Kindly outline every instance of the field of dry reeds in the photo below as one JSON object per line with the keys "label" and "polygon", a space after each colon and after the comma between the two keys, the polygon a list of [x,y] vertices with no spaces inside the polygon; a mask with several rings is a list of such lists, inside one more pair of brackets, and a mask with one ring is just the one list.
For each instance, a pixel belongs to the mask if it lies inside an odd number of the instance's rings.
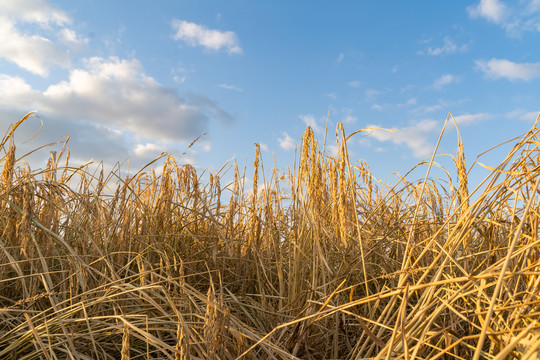
{"label": "field of dry reeds", "polygon": [[[425,162],[426,176],[414,181],[406,177],[393,186],[375,181],[366,163],[352,162],[347,152],[347,135],[340,124],[337,129],[338,156],[330,156],[308,127],[300,144],[295,169],[265,169],[256,146],[251,181],[235,163],[204,181],[192,166],[178,164],[173,157],[165,157],[161,170],[150,167],[131,175],[91,171],[89,166],[71,167],[68,149],[52,154],[46,168],[34,171],[19,160],[12,134],[30,114],[10,128],[1,141],[0,220],[0,359],[494,359],[536,359],[540,351],[540,248],[539,233],[540,129],[536,126],[515,141],[511,150],[477,190],[469,188],[462,142],[459,136],[454,168],[446,170],[449,178],[443,183],[429,174],[435,158]],[[224,183],[226,169],[231,183]]]}

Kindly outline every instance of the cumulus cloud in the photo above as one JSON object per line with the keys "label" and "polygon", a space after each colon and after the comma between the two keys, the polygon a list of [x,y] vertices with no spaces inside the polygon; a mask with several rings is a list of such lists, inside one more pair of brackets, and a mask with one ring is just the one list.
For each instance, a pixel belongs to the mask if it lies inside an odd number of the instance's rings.
{"label": "cumulus cloud", "polygon": [[14,22],[9,19],[4,17],[0,17],[0,48],[0,56],[26,70],[41,76],[46,76],[51,66],[69,67],[70,61],[69,56],[67,52],[59,47],[49,39],[38,35],[27,36],[22,34],[16,27]]}
{"label": "cumulus cloud", "polygon": [[476,18],[481,17],[486,19],[495,23],[502,23],[505,18],[505,14],[508,12],[505,4],[498,0],[482,0],[475,6],[471,6],[467,8],[468,13],[472,18]]}
{"label": "cumulus cloud", "polygon": [[296,146],[296,144],[293,138],[289,136],[287,132],[284,132],[282,133],[283,137],[279,138],[278,139],[278,143],[281,148],[285,150],[290,150],[295,148]]}
{"label": "cumulus cloud", "polygon": [[[89,40],[77,34],[75,30],[65,27],[73,21],[65,12],[54,7],[46,0],[20,0],[14,1],[0,0],[0,49],[0,57],[36,75],[47,76],[50,70],[54,66],[66,68],[70,66],[69,50],[81,50]],[[28,27],[27,24],[37,24],[39,27]]]}
{"label": "cumulus cloud", "polygon": [[[51,85],[44,91],[34,89],[21,78],[4,75],[0,75],[0,107],[26,111],[35,109],[50,118],[61,119],[76,128],[75,124],[93,129],[89,133],[96,133],[99,127],[115,128],[121,132],[146,143],[168,145],[190,141],[204,133],[210,120],[214,119],[227,122],[233,118],[214,101],[204,96],[190,93],[180,97],[174,89],[165,88],[154,79],[146,74],[140,62],[135,59],[127,60],[114,57],[107,59],[95,57],[85,60],[85,69],[76,69],[71,72],[68,80]],[[73,133],[85,137],[79,129]],[[69,135],[66,130],[58,133]],[[137,151],[148,149],[139,147]]]}
{"label": "cumulus cloud", "polygon": [[427,51],[429,55],[435,56],[439,55],[450,54],[458,52],[462,52],[467,50],[467,45],[463,45],[459,46],[450,38],[449,37],[445,37],[443,46],[439,47],[434,47],[436,48],[429,47]]}
{"label": "cumulus cloud", "polygon": [[[417,157],[426,157],[432,154],[434,146],[429,139],[433,136],[435,131],[439,125],[437,121],[433,120],[427,119],[407,127],[397,128],[396,127],[392,128],[393,132],[381,130],[373,130],[371,136],[377,140],[383,142],[391,142],[397,145],[404,145],[411,149],[414,156]],[[373,125],[369,125],[368,128],[376,128],[381,126]]]}
{"label": "cumulus cloud", "polygon": [[495,80],[503,78],[513,81],[521,80],[525,81],[529,81],[540,76],[540,63],[517,63],[504,59],[499,59],[493,58],[489,61],[481,60],[476,60],[475,63],[478,69],[482,71],[488,78]]}
{"label": "cumulus cloud", "polygon": [[460,78],[454,75],[450,74],[445,74],[440,77],[435,80],[434,79],[433,85],[432,85],[434,89],[440,90],[441,89],[445,86],[453,83],[457,83],[460,82]]}
{"label": "cumulus cloud", "polygon": [[191,46],[200,46],[212,50],[217,51],[224,49],[230,54],[238,54],[242,53],[242,48],[240,47],[237,35],[231,31],[226,31],[222,32],[217,30],[209,29],[202,25],[179,20],[173,20],[172,25],[173,29],[177,32],[173,36],[174,39],[183,41]]}

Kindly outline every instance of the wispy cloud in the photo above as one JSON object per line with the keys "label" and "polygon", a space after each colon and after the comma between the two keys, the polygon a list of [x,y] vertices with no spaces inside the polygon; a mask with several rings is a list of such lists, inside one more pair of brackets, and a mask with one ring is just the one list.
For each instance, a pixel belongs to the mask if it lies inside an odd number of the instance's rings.
{"label": "wispy cloud", "polygon": [[[394,132],[379,130],[373,130],[371,136],[377,140],[383,142],[390,142],[399,145],[404,145],[411,149],[414,157],[426,157],[430,155],[433,150],[434,146],[430,140],[439,125],[437,121],[429,119],[418,122],[410,126],[399,128],[393,127]],[[381,127],[376,125],[368,125],[368,127]]]}
{"label": "wispy cloud", "polygon": [[342,53],[340,53],[336,60],[337,63],[341,63],[344,59],[344,54]]}
{"label": "wispy cloud", "polygon": [[433,84],[432,85],[433,88],[439,90],[446,86],[447,85],[454,83],[458,83],[462,80],[460,78],[454,75],[450,74],[445,74],[440,77],[434,80]]}
{"label": "wispy cloud", "polygon": [[67,47],[74,50],[79,50],[85,47],[89,43],[89,39],[81,36],[71,29],[67,28],[62,28],[58,33],[58,37],[60,42],[64,44]]}
{"label": "wispy cloud", "polygon": [[51,24],[59,25],[59,26],[71,23],[71,18],[63,11],[58,9],[50,4],[50,2],[46,0],[21,0],[13,1],[5,0],[0,2],[0,13],[18,20],[33,23],[37,23],[43,26],[47,26]]}
{"label": "wispy cloud", "polygon": [[536,0],[505,2],[498,0],[482,0],[477,4],[467,8],[469,14],[471,18],[483,18],[504,28],[509,36],[520,36],[523,31],[540,31],[540,17],[538,13],[540,10],[540,1]]}
{"label": "wispy cloud", "polygon": [[493,118],[493,115],[488,113],[477,113],[475,114],[466,114],[455,116],[454,117],[458,125],[470,125],[475,124],[479,122],[485,121],[490,119]]}
{"label": "wispy cloud", "polygon": [[508,118],[512,119],[516,119],[516,118],[524,121],[533,122],[536,120],[539,115],[540,111],[530,111],[528,112],[521,109],[516,109],[505,114]]}
{"label": "wispy cloud", "polygon": [[299,117],[303,122],[305,125],[311,127],[312,130],[317,133],[321,133],[325,130],[323,128],[318,122],[313,115],[300,115]]}
{"label": "wispy cloud", "polygon": [[238,54],[242,53],[242,48],[240,47],[237,35],[231,31],[221,31],[209,29],[205,26],[176,19],[172,21],[172,27],[176,32],[173,37],[174,39],[183,41],[191,46],[201,46],[207,49],[218,51],[222,49],[226,50],[230,54]]}
{"label": "wispy cloud", "polygon": [[357,117],[353,115],[353,110],[350,108],[345,107],[341,109],[341,112],[344,117],[343,118],[341,121],[344,123],[353,123],[357,121]]}
{"label": "wispy cloud", "polygon": [[526,121],[533,121],[537,119],[540,113],[540,111],[531,111],[533,112],[528,112],[520,116],[519,119]]}
{"label": "wispy cloud", "polygon": [[355,81],[350,81],[347,85],[350,87],[355,88],[359,88],[361,86],[361,82],[357,80],[353,80]]}
{"label": "wispy cloud", "polygon": [[278,137],[278,142],[279,146],[285,150],[290,150],[295,148],[296,146],[296,144],[293,138],[289,136],[287,132],[284,132],[282,133],[283,137],[279,138]]}
{"label": "wispy cloud", "polygon": [[483,60],[476,60],[475,63],[478,69],[482,71],[488,78],[495,80],[503,78],[512,81],[522,80],[525,81],[529,81],[540,76],[540,63],[517,63],[504,59],[499,59],[493,58],[487,61]]}
{"label": "wispy cloud", "polygon": [[217,85],[221,88],[225,88],[224,89],[236,91],[241,92],[243,91],[243,89],[235,86],[233,85],[231,85],[224,83]]}
{"label": "wispy cloud", "polygon": [[419,106],[411,110],[412,113],[421,114],[426,114],[434,112],[442,109],[446,104],[442,103],[437,103],[439,104],[429,105],[425,105]]}
{"label": "wispy cloud", "polygon": [[476,18],[481,17],[493,22],[499,24],[503,23],[508,12],[507,8],[505,4],[498,0],[482,0],[475,6],[468,6],[467,10],[469,14],[472,18]]}
{"label": "wispy cloud", "polygon": [[374,100],[374,99],[377,95],[381,94],[381,91],[374,89],[368,89],[365,91],[366,101],[370,102]]}
{"label": "wispy cloud", "polygon": [[444,43],[442,46],[438,47],[429,47],[426,52],[430,55],[435,56],[447,54],[452,54],[458,52],[463,52],[467,50],[467,45],[458,45],[449,37],[445,37],[444,39]]}

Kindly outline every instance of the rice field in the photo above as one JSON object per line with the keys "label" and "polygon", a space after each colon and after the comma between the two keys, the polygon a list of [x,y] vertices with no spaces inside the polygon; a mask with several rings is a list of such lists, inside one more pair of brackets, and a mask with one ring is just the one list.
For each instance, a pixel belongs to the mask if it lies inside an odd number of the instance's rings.
{"label": "rice field", "polygon": [[[477,189],[469,188],[464,146],[459,137],[453,167],[445,169],[448,178],[443,182],[431,175],[434,158],[421,165],[427,176],[413,180],[404,175],[396,185],[375,180],[367,164],[349,158],[346,141],[356,133],[346,134],[339,123],[336,132],[338,156],[330,155],[307,127],[298,150],[294,169],[265,168],[256,145],[250,181],[238,164],[229,164],[206,180],[192,167],[165,156],[159,169],[151,166],[129,176],[70,165],[68,148],[52,153],[45,169],[33,170],[20,160],[12,134],[32,113],[10,127],[1,141],[0,222],[0,359],[382,359],[537,359],[540,353],[540,256],[539,223],[540,142],[538,122],[520,138],[513,140],[512,148]],[[446,126],[455,126],[450,115]]]}

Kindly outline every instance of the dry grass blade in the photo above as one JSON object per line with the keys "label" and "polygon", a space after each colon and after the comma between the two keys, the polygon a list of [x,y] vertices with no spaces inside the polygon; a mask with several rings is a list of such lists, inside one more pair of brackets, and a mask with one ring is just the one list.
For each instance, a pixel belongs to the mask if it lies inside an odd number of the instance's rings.
{"label": "dry grass blade", "polygon": [[467,359],[512,360],[533,358],[539,354],[540,280],[540,227],[539,194],[540,142],[538,122],[524,135],[511,141],[515,144],[498,166],[486,165],[491,172],[479,186],[469,192],[468,171],[482,165],[477,159],[469,170],[465,168],[464,145],[459,133],[453,169],[446,169],[436,162],[437,151],[412,169],[426,168],[426,176],[411,180],[412,171],[400,177],[395,185],[376,180],[366,163],[351,160],[346,143],[353,135],[374,129],[362,129],[347,135],[341,123],[336,130],[337,157],[326,153],[327,130],[321,151],[315,133],[307,128],[293,169],[265,169],[260,148],[256,146],[252,171],[231,164],[214,173],[199,174],[191,165],[179,165],[171,155],[163,154],[131,176],[122,176],[119,166],[107,173],[100,164],[71,165],[66,144],[58,154],[53,152],[45,169],[33,171],[17,156],[13,133],[32,113],[9,128],[1,142],[0,222],[0,359],[207,359]]}

